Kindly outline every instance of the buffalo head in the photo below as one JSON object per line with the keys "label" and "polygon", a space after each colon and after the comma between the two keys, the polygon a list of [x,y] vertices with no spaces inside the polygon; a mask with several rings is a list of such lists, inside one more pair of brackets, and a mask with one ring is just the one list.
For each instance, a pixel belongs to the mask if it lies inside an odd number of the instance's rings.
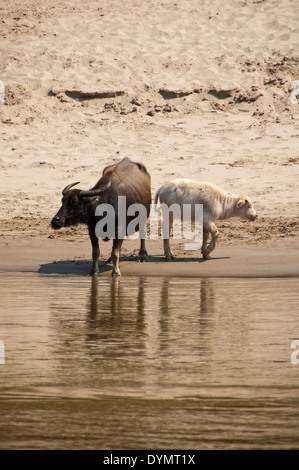
{"label": "buffalo head", "polygon": [[80,223],[88,223],[88,210],[92,204],[92,203],[96,201],[100,195],[102,193],[108,189],[111,183],[109,180],[108,182],[97,188],[89,190],[71,189],[76,185],[80,183],[78,182],[67,185],[62,192],[62,206],[53,218],[51,222],[51,227],[54,229],[76,225]]}

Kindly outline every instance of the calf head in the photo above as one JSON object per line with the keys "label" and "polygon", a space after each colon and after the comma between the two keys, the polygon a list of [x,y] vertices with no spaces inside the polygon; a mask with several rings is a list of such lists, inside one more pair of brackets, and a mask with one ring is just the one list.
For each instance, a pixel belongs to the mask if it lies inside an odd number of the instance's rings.
{"label": "calf head", "polygon": [[245,195],[240,195],[237,200],[236,208],[237,210],[237,215],[242,218],[247,219],[251,220],[249,221],[255,221],[258,216],[258,215],[254,209],[251,201],[249,197]]}
{"label": "calf head", "polygon": [[54,229],[76,225],[80,223],[87,223],[87,210],[91,203],[95,201],[102,192],[106,190],[110,186],[110,182],[94,190],[83,191],[79,189],[70,189],[80,182],[76,182],[65,187],[62,192],[62,206],[53,218],[51,222],[51,227]]}

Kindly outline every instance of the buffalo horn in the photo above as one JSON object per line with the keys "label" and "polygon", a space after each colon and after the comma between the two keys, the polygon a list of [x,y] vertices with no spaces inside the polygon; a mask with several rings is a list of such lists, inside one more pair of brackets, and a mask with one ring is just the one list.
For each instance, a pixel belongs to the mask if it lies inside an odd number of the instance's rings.
{"label": "buffalo horn", "polygon": [[107,190],[110,186],[111,185],[111,181],[108,181],[108,183],[96,189],[81,191],[78,196],[81,197],[91,197],[96,196]]}
{"label": "buffalo horn", "polygon": [[68,185],[63,189],[62,194],[64,197],[68,191],[74,186],[80,183],[81,182],[75,182],[77,183],[73,183]]}

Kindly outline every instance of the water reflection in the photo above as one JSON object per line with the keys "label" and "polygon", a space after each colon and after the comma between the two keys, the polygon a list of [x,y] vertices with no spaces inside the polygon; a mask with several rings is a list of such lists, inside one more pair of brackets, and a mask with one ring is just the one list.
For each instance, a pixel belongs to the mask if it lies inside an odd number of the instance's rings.
{"label": "water reflection", "polygon": [[[171,349],[171,338],[175,335],[179,336],[183,335],[191,341],[194,336],[197,350],[202,338],[213,328],[215,312],[215,299],[213,281],[207,279],[199,280],[191,287],[188,280],[170,279],[166,278],[155,282],[146,278],[132,278],[128,279],[116,278],[105,280],[94,277],[92,279],[86,307],[86,324],[84,328],[84,334],[89,341],[97,339],[114,338],[118,337],[130,341],[137,337],[145,350],[151,351],[155,348],[166,351]],[[79,306],[77,297],[77,305],[70,309],[71,299],[62,292],[64,298],[56,299],[55,304],[50,304],[51,311],[55,314],[55,318],[64,323],[66,315],[74,310],[78,310]],[[68,322],[74,322],[74,318],[68,318]],[[59,331],[64,329],[60,324]],[[202,350],[207,348],[203,343]],[[69,333],[74,333],[72,328]]]}
{"label": "water reflection", "polygon": [[[127,278],[113,279],[95,278],[72,281],[68,287],[62,286],[57,290],[55,303],[50,302],[50,327],[56,339],[51,345],[54,355],[59,358],[58,377],[80,377],[81,390],[76,392],[88,396],[92,393],[149,396],[190,396],[209,393],[210,384],[219,388],[217,393],[230,395],[232,387],[247,387],[249,391],[252,384],[276,384],[289,369],[289,349],[296,320],[298,294],[296,281],[285,281],[283,290],[279,280],[231,280],[166,278],[162,279],[142,278]],[[284,365],[279,372],[273,361]]]}
{"label": "water reflection", "polygon": [[[129,295],[127,291],[128,287],[128,281],[123,286],[121,278],[113,278],[111,281],[111,289],[104,291],[99,289],[99,279],[94,277],[91,279],[90,300],[87,310],[87,321],[90,328],[100,328],[104,326],[105,322],[105,313],[109,312],[111,325],[119,327],[124,315],[133,310],[136,314],[136,329],[145,332],[146,297],[156,306],[159,317],[158,321],[161,335],[166,334],[168,329],[169,313],[172,308],[172,297],[178,298],[178,291],[172,292],[173,284],[173,280],[166,278],[161,280],[161,286],[153,289],[148,283],[146,278],[139,277],[134,281],[136,288],[136,293],[131,287]],[[192,298],[183,292],[179,297],[183,301],[185,310],[194,309],[198,309],[198,323],[200,334],[204,334],[205,327],[211,320],[214,309],[214,292],[212,280],[198,280],[198,286],[192,292]]]}
{"label": "water reflection", "polygon": [[[209,334],[215,326],[215,301],[213,280],[199,280],[192,287],[189,280],[169,279],[156,280],[144,278],[115,278],[111,279],[91,278],[89,288],[81,286],[74,290],[74,285],[69,293],[62,289],[56,291],[55,302],[50,302],[50,327],[55,339],[51,344],[51,356],[59,358],[56,377],[63,377],[63,381],[71,382],[76,377],[80,377],[80,395],[116,394],[147,396],[178,396],[183,393],[191,393],[188,389],[191,377],[196,384],[194,373],[198,376],[200,357],[209,353]],[[86,295],[84,304],[82,292]],[[197,365],[197,369],[193,370],[193,364]],[[189,296],[185,291],[190,290]]]}

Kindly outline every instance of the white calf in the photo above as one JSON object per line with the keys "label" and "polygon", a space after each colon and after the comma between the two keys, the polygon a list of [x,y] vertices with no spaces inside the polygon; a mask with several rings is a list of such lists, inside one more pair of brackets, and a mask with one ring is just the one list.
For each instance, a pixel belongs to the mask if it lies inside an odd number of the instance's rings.
{"label": "white calf", "polygon": [[[226,219],[233,217],[239,217],[253,221],[257,218],[257,214],[253,208],[252,203],[249,197],[243,194],[238,196],[231,194],[209,183],[199,182],[187,179],[177,179],[160,187],[155,196],[155,205],[159,199],[161,204],[165,204],[169,207],[173,204],[177,204],[182,208],[184,204],[190,204],[194,209],[195,204],[203,204],[203,242],[201,251],[204,258],[209,258],[210,253],[215,249],[218,232],[214,222],[217,220]],[[170,249],[169,236],[164,239],[164,252],[167,259],[173,259],[174,257]],[[172,212],[170,210],[169,215],[169,235],[173,222]],[[208,239],[210,233],[212,238],[208,246]]]}

